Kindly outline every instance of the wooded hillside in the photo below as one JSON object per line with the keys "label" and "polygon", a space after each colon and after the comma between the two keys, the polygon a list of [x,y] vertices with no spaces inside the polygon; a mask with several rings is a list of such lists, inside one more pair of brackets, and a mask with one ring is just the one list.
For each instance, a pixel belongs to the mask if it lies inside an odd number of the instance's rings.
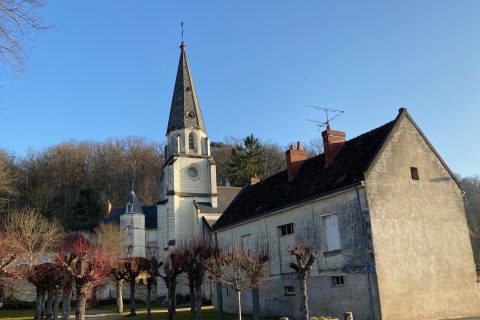
{"label": "wooded hillside", "polygon": [[[30,207],[36,209],[49,219],[57,219],[66,227],[72,229],[91,228],[102,218],[108,201],[115,207],[124,206],[128,192],[133,188],[142,204],[152,204],[157,202],[157,185],[164,161],[164,145],[138,137],[130,138],[108,140],[104,142],[65,142],[36,152],[32,151],[23,157],[16,156],[0,149],[0,212],[5,213],[16,208]],[[254,173],[262,179],[285,168],[284,148],[274,144],[262,142],[252,135],[249,139],[228,138],[225,142],[213,143],[211,148],[217,167],[218,185],[245,185]],[[251,152],[252,147],[256,152]]]}
{"label": "wooded hillside", "polygon": [[[30,207],[38,210],[46,217],[59,220],[63,225],[70,229],[92,228],[103,217],[108,200],[115,207],[124,206],[128,192],[133,188],[142,204],[156,204],[158,179],[164,162],[163,145],[140,138],[131,137],[100,142],[67,142],[36,152],[29,152],[25,157],[17,157],[0,149],[0,212],[5,213],[16,208]],[[263,142],[251,134],[243,139],[229,138],[222,142],[213,142],[211,146],[212,154],[216,163],[218,184],[244,186],[254,174],[263,179],[285,168],[285,147],[270,143]],[[477,264],[480,264],[480,176],[460,178],[465,195],[465,204],[473,247],[476,253]],[[305,146],[310,157],[321,152],[321,142],[313,141]]]}

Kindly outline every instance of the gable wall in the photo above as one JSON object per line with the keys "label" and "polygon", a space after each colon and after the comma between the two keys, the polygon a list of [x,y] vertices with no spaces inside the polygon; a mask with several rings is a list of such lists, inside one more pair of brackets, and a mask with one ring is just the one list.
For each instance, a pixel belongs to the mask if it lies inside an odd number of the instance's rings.
{"label": "gable wall", "polygon": [[[394,129],[389,140],[366,176],[365,184],[370,212],[371,228],[380,296],[381,309],[383,319],[431,319],[475,315],[480,315],[479,287],[477,281],[461,191],[446,169],[421,136],[408,117],[404,116],[398,124],[398,129]],[[420,180],[416,181],[411,178],[410,167],[418,167]]]}

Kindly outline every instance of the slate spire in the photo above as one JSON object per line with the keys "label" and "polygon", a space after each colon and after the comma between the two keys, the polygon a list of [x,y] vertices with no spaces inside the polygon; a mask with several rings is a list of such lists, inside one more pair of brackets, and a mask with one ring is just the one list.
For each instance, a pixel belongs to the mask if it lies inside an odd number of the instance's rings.
{"label": "slate spire", "polygon": [[194,128],[206,131],[196,92],[186,54],[186,46],[183,40],[180,46],[181,52],[176,78],[167,129],[167,135],[174,130],[189,128]]}
{"label": "slate spire", "polygon": [[140,204],[134,191],[133,190],[129,193],[128,197],[128,201],[126,207],[126,213],[140,213],[144,214],[143,210]]}

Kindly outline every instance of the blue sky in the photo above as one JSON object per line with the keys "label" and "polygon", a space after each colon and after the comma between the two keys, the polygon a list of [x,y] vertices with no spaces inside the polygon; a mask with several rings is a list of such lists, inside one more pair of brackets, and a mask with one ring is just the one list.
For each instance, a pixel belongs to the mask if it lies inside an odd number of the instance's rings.
{"label": "blue sky", "polygon": [[317,105],[345,110],[345,114],[332,124],[335,129],[344,130],[350,138],[394,119],[400,107],[405,106],[452,169],[463,175],[480,174],[479,122],[480,116],[480,1],[139,1],[51,1],[42,11],[45,21],[55,26],[36,38],[24,73],[14,78],[5,73],[0,80],[0,147],[22,155],[30,148],[37,150],[67,140],[104,140],[111,137],[144,136],[158,142],[164,138],[179,54],[180,21],[185,21],[187,50],[207,129],[212,140],[217,141],[229,136],[243,137],[251,132],[265,140],[285,145],[299,139],[307,142],[320,134],[315,125],[305,119],[323,119],[324,115],[306,106]]}

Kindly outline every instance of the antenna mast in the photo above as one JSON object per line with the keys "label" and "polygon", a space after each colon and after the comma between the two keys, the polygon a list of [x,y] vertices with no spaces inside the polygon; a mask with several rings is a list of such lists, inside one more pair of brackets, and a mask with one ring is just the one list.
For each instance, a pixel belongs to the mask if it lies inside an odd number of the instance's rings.
{"label": "antenna mast", "polygon": [[344,113],[346,111],[326,107],[322,107],[313,105],[306,105],[309,107],[317,109],[317,110],[325,112],[326,121],[320,121],[309,119],[306,120],[310,121],[316,123],[316,124],[319,128],[323,127],[330,128],[330,122],[334,119],[335,119]]}

